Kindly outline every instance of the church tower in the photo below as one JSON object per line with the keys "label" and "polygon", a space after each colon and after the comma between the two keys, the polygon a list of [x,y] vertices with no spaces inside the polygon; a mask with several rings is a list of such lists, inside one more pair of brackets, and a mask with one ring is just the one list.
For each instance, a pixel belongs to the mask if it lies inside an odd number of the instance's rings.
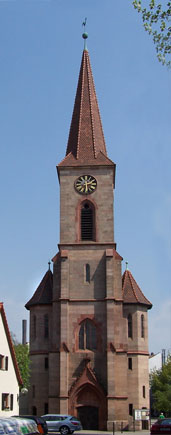
{"label": "church tower", "polygon": [[146,299],[134,279],[130,271],[126,270],[122,278],[121,265],[122,257],[117,253],[114,235],[114,219],[113,210],[115,175],[115,165],[107,155],[105,142],[88,52],[86,47],[83,52],[76,95],[65,158],[59,164],[57,169],[60,186],[60,237],[59,250],[53,259],[53,273],[48,270],[38,288],[26,306],[30,311],[30,351],[31,361],[30,413],[35,412],[40,415],[47,413],[71,414],[77,416],[85,429],[111,430],[114,421],[117,428],[132,426],[134,409],[149,408],[148,385],[148,348],[147,311],[152,304]]}

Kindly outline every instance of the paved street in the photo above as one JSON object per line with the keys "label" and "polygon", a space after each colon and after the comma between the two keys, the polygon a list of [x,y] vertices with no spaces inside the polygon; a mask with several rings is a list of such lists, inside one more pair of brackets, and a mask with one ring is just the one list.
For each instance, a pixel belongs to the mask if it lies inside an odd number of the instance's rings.
{"label": "paved street", "polygon": [[[108,431],[86,430],[81,430],[83,431],[74,432],[81,435],[91,435],[89,434],[96,435],[113,435],[113,432],[112,431]],[[114,433],[116,435],[126,434],[131,435],[135,435],[136,432],[136,435],[146,435],[150,434],[150,431],[148,430],[143,430],[141,431],[127,431],[123,432],[117,431]]]}

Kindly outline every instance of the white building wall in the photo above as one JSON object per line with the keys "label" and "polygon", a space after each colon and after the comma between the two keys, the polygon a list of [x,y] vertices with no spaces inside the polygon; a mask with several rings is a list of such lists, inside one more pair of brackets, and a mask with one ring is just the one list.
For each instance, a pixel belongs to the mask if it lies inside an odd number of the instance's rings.
{"label": "white building wall", "polygon": [[162,368],[162,356],[161,352],[158,353],[154,355],[151,355],[149,359],[149,373],[153,371],[154,370],[158,370]]}
{"label": "white building wall", "polygon": [[[0,312],[0,355],[3,355],[4,357],[8,357],[8,370],[4,370],[6,368],[0,369],[0,416],[3,416],[8,417],[12,415],[18,415],[19,413],[19,403],[18,399],[19,395],[19,387],[18,382],[11,355],[10,349],[8,343],[7,336],[4,327],[4,325],[1,314]],[[13,410],[2,410],[2,394],[4,393],[9,394],[9,408],[10,406],[10,395],[14,394],[13,395]]]}

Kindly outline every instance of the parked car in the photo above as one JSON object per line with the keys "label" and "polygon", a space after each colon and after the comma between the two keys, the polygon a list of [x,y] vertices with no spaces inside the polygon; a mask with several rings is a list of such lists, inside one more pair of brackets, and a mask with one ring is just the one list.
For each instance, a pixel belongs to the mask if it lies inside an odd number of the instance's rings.
{"label": "parked car", "polygon": [[82,430],[82,426],[80,421],[75,417],[70,415],[62,414],[47,414],[42,416],[46,421],[48,429],[48,432],[59,432],[63,435],[71,434],[75,431]]}
{"label": "parked car", "polygon": [[17,435],[17,434],[19,435],[18,427],[17,426],[15,422],[11,421],[11,419],[9,418],[2,417],[0,420],[1,426],[2,424],[2,429],[4,434]]}
{"label": "parked car", "polygon": [[151,427],[151,435],[158,434],[158,435],[163,434],[171,434],[171,418],[164,418],[162,419],[158,419]]}
{"label": "parked car", "polygon": [[15,417],[0,417],[0,434],[3,435],[9,434],[10,435],[35,435],[39,434],[38,430],[37,425],[34,420]]}
{"label": "parked car", "polygon": [[32,415],[19,415],[21,416],[16,416],[14,417],[27,419],[34,420],[37,425],[38,431],[39,433],[43,434],[43,435],[48,433],[48,429],[46,421],[41,417],[40,416]]}

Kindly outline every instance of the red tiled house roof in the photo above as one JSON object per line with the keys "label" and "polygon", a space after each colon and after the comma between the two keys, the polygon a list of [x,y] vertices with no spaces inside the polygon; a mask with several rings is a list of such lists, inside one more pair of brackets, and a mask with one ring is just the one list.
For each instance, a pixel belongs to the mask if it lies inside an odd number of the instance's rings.
{"label": "red tiled house roof", "polygon": [[150,301],[146,298],[129,270],[125,270],[125,271],[122,278],[123,300],[124,303],[129,304],[140,304],[145,305],[149,308],[148,309],[152,308],[152,305]]}
{"label": "red tiled house roof", "polygon": [[18,383],[21,387],[23,383],[22,380],[17,362],[17,361],[13,344],[10,333],[9,329],[5,312],[4,307],[2,302],[0,302],[0,311],[4,328],[6,335],[10,351],[14,367],[16,375],[18,382]]}

